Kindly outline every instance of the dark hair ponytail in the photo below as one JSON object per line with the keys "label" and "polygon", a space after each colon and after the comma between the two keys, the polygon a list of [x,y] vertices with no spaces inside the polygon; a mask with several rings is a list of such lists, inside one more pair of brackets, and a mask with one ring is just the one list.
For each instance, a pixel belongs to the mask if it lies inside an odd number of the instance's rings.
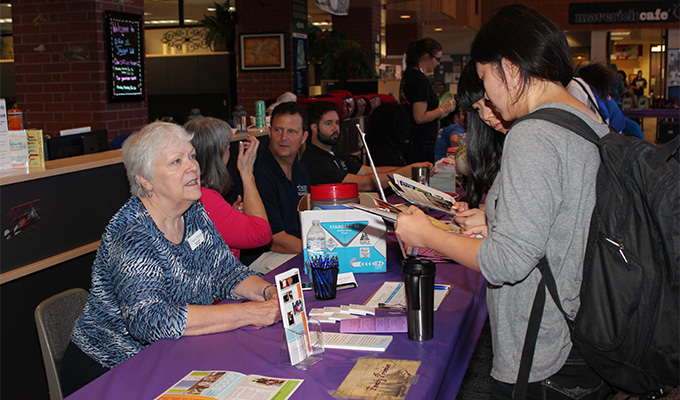
{"label": "dark hair ponytail", "polygon": [[406,52],[406,71],[416,68],[422,57],[426,54],[435,55],[433,54],[443,49],[439,42],[431,38],[423,38],[416,41],[412,41],[409,45]]}

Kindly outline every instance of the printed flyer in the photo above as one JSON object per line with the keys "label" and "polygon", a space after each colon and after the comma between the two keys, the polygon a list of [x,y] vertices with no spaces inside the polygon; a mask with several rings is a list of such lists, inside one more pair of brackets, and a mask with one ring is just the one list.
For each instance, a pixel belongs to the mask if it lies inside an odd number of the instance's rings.
{"label": "printed flyer", "polygon": [[276,275],[275,278],[283,324],[286,337],[291,366],[295,365],[306,359],[308,355],[312,354],[312,346],[306,313],[302,288],[299,271],[296,267],[283,273]]}
{"label": "printed flyer", "polygon": [[268,400],[272,399],[281,400],[287,399],[293,394],[304,380],[274,378],[256,375],[245,375],[237,372],[227,371],[192,371],[168,390],[154,400],[246,400],[255,399]]}

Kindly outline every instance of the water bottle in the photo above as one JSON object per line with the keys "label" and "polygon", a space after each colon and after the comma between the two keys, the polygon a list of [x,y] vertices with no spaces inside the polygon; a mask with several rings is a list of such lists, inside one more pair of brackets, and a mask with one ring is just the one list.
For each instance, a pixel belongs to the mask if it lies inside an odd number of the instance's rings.
{"label": "water bottle", "polygon": [[247,133],[247,113],[242,105],[237,105],[232,115],[233,117],[236,133]]}
{"label": "water bottle", "polygon": [[309,230],[307,234],[307,252],[308,260],[312,260],[313,256],[315,258],[320,256],[322,259],[325,255],[326,249],[326,237],[324,229],[320,225],[320,220],[313,220],[312,225]]}

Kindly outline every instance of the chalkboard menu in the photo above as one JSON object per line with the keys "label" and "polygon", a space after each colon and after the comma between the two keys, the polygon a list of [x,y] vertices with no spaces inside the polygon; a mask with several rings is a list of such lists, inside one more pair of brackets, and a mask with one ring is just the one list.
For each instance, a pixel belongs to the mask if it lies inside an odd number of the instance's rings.
{"label": "chalkboard menu", "polygon": [[105,23],[107,54],[107,66],[109,97],[110,101],[133,101],[144,100],[145,85],[144,78],[143,24],[141,15],[109,11],[105,11]]}

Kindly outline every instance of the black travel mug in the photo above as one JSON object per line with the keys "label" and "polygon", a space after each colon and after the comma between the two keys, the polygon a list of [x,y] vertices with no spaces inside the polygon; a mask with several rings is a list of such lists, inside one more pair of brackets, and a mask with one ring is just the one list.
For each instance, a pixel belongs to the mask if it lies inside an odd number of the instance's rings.
{"label": "black travel mug", "polygon": [[408,335],[409,339],[417,341],[425,341],[431,339],[433,335],[434,293],[434,283],[436,272],[435,264],[428,260],[423,260],[413,257],[404,260],[402,270],[405,286],[405,291],[407,307]]}

